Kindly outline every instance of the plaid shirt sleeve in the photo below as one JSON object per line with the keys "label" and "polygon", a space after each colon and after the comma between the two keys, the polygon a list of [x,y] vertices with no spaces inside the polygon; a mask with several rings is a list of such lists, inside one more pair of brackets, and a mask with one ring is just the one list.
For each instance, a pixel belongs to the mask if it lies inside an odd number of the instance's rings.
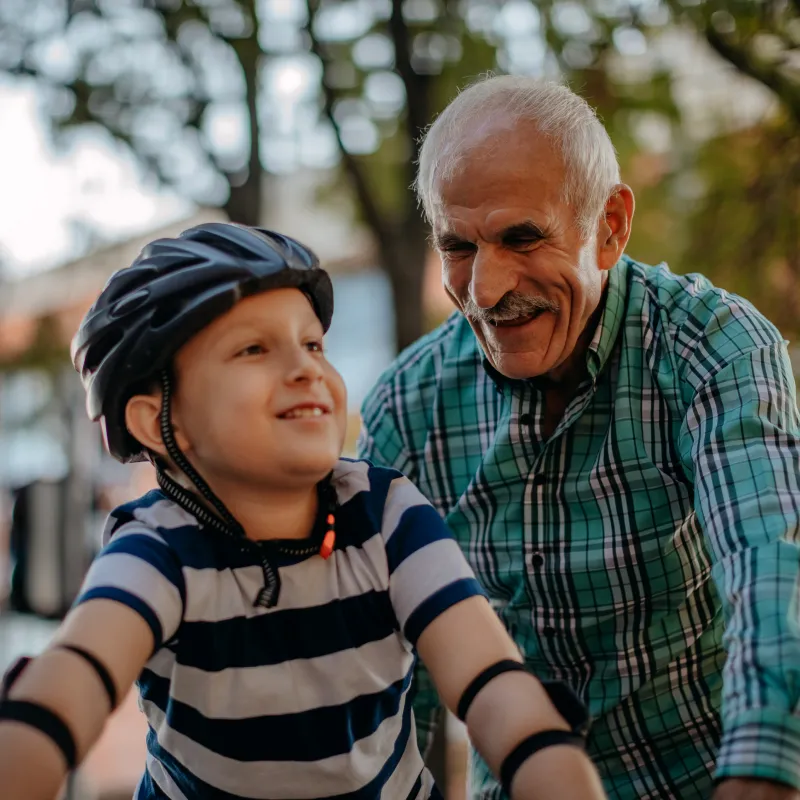
{"label": "plaid shirt sleeve", "polygon": [[[388,385],[380,383],[367,399],[362,410],[363,423],[357,446],[357,457],[367,459],[376,465],[394,468],[406,475],[413,483],[416,479],[415,469],[406,447],[401,438],[391,404]],[[419,658],[416,662],[413,685],[413,703],[418,745],[423,757],[427,757],[441,717],[441,704],[431,677]]]}
{"label": "plaid shirt sleeve", "polygon": [[696,514],[703,528],[712,560],[712,575],[722,600],[725,624],[724,645],[728,654],[723,676],[723,732],[715,779],[746,777],[777,781],[800,789],[800,439],[800,425],[793,378],[785,343],[775,329],[743,303],[709,308],[706,320],[689,319],[686,327],[695,327],[697,334],[683,351],[691,354],[685,359],[684,387],[691,386],[678,444],[683,467],[694,478]]}

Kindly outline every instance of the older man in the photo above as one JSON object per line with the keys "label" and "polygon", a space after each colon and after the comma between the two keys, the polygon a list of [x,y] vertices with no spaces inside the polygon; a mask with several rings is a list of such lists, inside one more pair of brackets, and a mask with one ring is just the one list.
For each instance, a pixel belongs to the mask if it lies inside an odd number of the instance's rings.
{"label": "older man", "polygon": [[[621,182],[612,142],[588,105],[566,88],[521,77],[499,77],[475,84],[457,97],[432,126],[422,148],[417,187],[442,258],[444,285],[458,310],[446,323],[401,355],[365,401],[361,453],[405,472],[422,488],[452,528],[532,670],[541,677],[565,679],[585,697],[594,718],[589,747],[611,798],[800,799],[800,569],[800,423],[786,344],[777,330],[745,300],[716,288],[700,275],[677,276],[663,266],[648,267],[624,255],[634,211],[633,191]],[[419,727],[430,732],[437,697],[422,675],[416,706]],[[502,797],[482,763],[474,764],[473,796],[485,800]]]}

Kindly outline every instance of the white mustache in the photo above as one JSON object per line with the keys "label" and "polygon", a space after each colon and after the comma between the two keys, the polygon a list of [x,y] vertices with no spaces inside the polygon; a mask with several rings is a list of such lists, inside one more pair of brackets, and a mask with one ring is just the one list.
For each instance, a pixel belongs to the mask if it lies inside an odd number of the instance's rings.
{"label": "white mustache", "polygon": [[472,298],[467,298],[462,309],[464,314],[473,320],[492,324],[517,320],[523,317],[531,316],[541,311],[549,311],[555,313],[559,311],[559,306],[554,302],[545,298],[536,296],[529,296],[515,292],[509,292],[494,306],[487,308],[482,308],[477,305]]}

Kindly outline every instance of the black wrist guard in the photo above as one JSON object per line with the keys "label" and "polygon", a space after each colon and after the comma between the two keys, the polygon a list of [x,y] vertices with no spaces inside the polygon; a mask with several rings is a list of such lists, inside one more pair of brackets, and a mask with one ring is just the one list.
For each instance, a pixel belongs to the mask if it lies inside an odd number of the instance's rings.
{"label": "black wrist guard", "polygon": [[50,738],[61,751],[70,771],[76,766],[76,748],[74,739],[68,727],[60,717],[48,708],[33,702],[14,700],[2,700],[0,704],[0,721],[12,721],[22,723],[38,730]]}
{"label": "black wrist guard", "polygon": [[470,706],[479,692],[492,680],[500,674],[511,671],[517,671],[528,672],[522,663],[506,658],[486,668],[473,679],[464,691],[457,705],[457,716],[464,723]]}
{"label": "black wrist guard", "polygon": [[536,752],[550,746],[567,744],[585,749],[585,738],[591,719],[587,709],[578,696],[568,685],[560,681],[542,681],[542,685],[552,703],[570,727],[570,731],[556,730],[547,730],[532,734],[517,745],[503,761],[500,772],[500,778],[505,792],[510,798],[512,781],[517,771],[528,758]]}
{"label": "black wrist guard", "polygon": [[27,656],[22,656],[17,659],[5,672],[0,683],[0,700],[2,700],[23,671],[33,659]]}
{"label": "black wrist guard", "polygon": [[579,747],[583,750],[584,744],[584,739],[582,735],[571,731],[555,730],[547,730],[530,735],[514,748],[510,754],[503,761],[500,772],[501,783],[506,794],[511,798],[511,784],[518,770],[529,757],[538,751],[550,746],[567,744]]}

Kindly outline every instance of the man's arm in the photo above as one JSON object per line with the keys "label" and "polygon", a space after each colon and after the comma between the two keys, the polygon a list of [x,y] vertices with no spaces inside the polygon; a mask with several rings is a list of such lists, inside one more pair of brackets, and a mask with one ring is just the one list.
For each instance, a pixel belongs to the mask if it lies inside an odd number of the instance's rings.
{"label": "man's arm", "polygon": [[[362,409],[362,426],[357,446],[358,457],[367,459],[376,465],[397,469],[415,482],[417,478],[417,471],[405,444],[390,400],[388,387],[384,384],[379,384],[366,400]],[[427,758],[441,718],[442,705],[425,664],[418,660],[415,667],[413,683],[413,705],[416,725],[418,745],[423,757]]]}
{"label": "man's arm", "polygon": [[[722,599],[725,622],[724,644],[729,655],[724,670],[723,735],[717,763],[718,798],[793,797],[791,790],[800,788],[800,546],[800,424],[791,369],[784,343],[766,341],[761,347],[730,355],[726,362],[702,376],[710,347],[699,347],[691,362],[695,375],[699,375],[678,442],[684,469],[694,477],[696,513],[705,533],[712,558],[712,575]],[[718,332],[733,339],[723,325]]]}

